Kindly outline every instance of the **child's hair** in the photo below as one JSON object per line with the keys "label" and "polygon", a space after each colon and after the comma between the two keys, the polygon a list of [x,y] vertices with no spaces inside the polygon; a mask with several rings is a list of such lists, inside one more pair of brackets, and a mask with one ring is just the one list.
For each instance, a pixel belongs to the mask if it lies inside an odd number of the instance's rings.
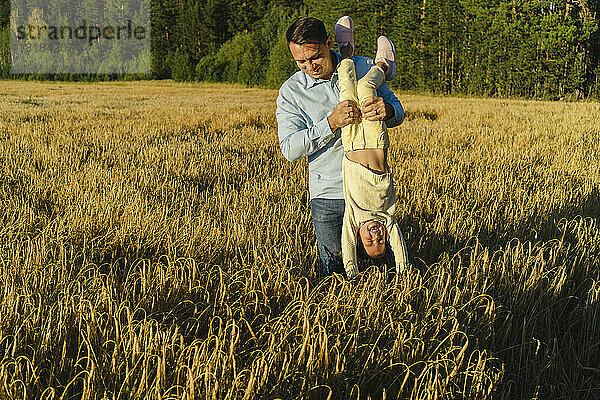
{"label": "child's hair", "polygon": [[374,265],[380,268],[386,265],[389,267],[393,267],[395,264],[395,259],[393,251],[392,251],[388,240],[386,237],[385,245],[385,249],[383,253],[379,256],[375,257],[371,257],[367,254],[357,229],[356,236],[356,252],[357,258],[356,263],[358,267],[359,271],[364,271],[369,267]]}

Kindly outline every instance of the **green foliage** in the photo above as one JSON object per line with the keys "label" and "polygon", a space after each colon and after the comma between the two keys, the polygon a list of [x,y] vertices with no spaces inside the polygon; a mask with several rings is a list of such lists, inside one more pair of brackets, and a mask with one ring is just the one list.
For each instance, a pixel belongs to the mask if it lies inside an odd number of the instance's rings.
{"label": "green foliage", "polygon": [[290,53],[284,36],[281,36],[273,47],[270,55],[269,64],[266,74],[266,85],[271,88],[277,88],[298,69],[295,64]]}
{"label": "green foliage", "polygon": [[176,43],[173,39],[176,35],[175,26],[176,28],[177,9],[172,2],[164,2],[160,0],[151,0],[152,12],[152,29],[151,42],[152,48],[151,65],[152,77],[158,79],[170,77],[169,68],[167,62],[167,58],[171,51],[175,51],[176,47]]}
{"label": "green foliage", "polygon": [[290,54],[285,37],[285,33],[290,24],[296,19],[300,17],[304,14],[303,10],[298,10],[294,12],[286,8],[280,7],[271,12],[266,20],[267,22],[262,29],[264,38],[268,38],[267,45],[269,50],[268,67],[266,72],[265,85],[271,88],[277,88],[298,69]]}
{"label": "green foliage", "polygon": [[201,59],[195,67],[196,77],[198,80],[212,82],[217,82],[222,81],[223,70],[224,70],[227,64],[223,62],[217,62],[217,55],[208,55]]}
{"label": "green foliage", "polygon": [[176,51],[175,53],[171,53],[168,58],[168,65],[170,65],[170,71],[172,79],[176,81],[190,81],[193,77],[193,71],[191,63],[188,54],[180,51]]}
{"label": "green foliage", "polygon": [[2,27],[0,30],[0,77],[4,78],[8,78],[10,75],[10,32],[8,27]]}
{"label": "green foliage", "polygon": [[10,7],[10,0],[0,0],[0,27],[7,27],[9,23]]}
{"label": "green foliage", "polygon": [[[384,34],[396,44],[398,76],[391,86],[407,90],[421,90],[450,94],[481,94],[501,97],[574,98],[597,97],[599,93],[600,39],[600,0],[580,2],[561,1],[465,0],[358,0],[344,4],[334,0],[305,0],[298,2],[287,0],[150,0],[152,8],[152,32],[151,77],[157,79],[223,81],[271,87],[277,87],[297,69],[290,59],[284,36],[287,27],[296,18],[309,15],[322,19],[333,36],[335,22],[342,15],[351,15],[355,23],[355,55],[374,57],[377,36]],[[85,15],[93,15],[101,9],[99,0],[85,0],[79,4]],[[9,0],[0,0],[0,26],[8,26]],[[46,11],[57,7],[53,0]]]}
{"label": "green foliage", "polygon": [[203,57],[196,65],[196,76],[199,80],[232,82],[254,86],[266,84],[275,87],[281,84],[295,69],[295,65],[292,61],[284,37],[285,31],[295,16],[295,14],[286,9],[280,7],[272,10],[256,25],[254,32],[241,32],[222,45],[216,54]]}
{"label": "green foliage", "polygon": [[[257,85],[263,81],[265,69],[264,68],[266,55],[261,52],[261,44],[257,34],[241,33],[233,38],[222,46],[215,57],[209,56],[201,61],[196,69],[199,78],[203,78],[201,70],[205,70],[209,80],[213,80],[217,77],[224,81],[233,83],[237,82],[249,85]],[[212,67],[209,63],[213,63]]]}

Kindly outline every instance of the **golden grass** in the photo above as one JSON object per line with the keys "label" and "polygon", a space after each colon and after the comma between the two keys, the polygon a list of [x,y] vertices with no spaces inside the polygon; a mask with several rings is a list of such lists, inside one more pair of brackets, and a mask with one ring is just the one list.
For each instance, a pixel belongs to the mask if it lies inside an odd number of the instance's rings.
{"label": "golden grass", "polygon": [[83,84],[6,82],[0,83],[0,281],[0,398],[126,398],[313,399],[591,398],[600,396],[600,288],[599,165],[600,105],[596,103],[554,103],[529,101],[400,96],[408,115],[402,127],[391,130],[391,159],[398,195],[398,213],[414,267],[410,273],[394,278],[373,268],[351,283],[337,276],[321,280],[315,274],[317,259],[306,189],[306,162],[287,163],[279,153],[274,107],[277,92],[235,86],[157,82]]}

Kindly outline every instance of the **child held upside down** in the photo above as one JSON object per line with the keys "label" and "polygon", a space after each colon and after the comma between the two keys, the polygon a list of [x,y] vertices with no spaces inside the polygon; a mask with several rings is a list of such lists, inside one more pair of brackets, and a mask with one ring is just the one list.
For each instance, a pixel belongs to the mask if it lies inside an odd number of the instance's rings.
{"label": "child held upside down", "polygon": [[[345,152],[342,167],[345,208],[341,239],[343,264],[348,278],[354,277],[359,271],[359,259],[368,259],[372,260],[384,257],[388,245],[393,253],[396,272],[402,272],[408,265],[407,249],[395,216],[396,197],[391,170],[387,162],[387,150],[389,146],[389,140],[386,124],[381,120],[373,121],[364,118],[342,128],[342,142]],[[355,101],[356,105],[369,103],[372,98],[377,96],[376,90],[384,81],[393,79],[396,73],[395,62],[395,50],[391,41],[385,35],[378,38],[375,65],[357,82],[354,64],[351,58],[354,46],[353,39],[353,24],[350,17],[341,17],[336,26],[336,41],[343,59],[337,67],[340,91],[340,102],[347,100]]]}

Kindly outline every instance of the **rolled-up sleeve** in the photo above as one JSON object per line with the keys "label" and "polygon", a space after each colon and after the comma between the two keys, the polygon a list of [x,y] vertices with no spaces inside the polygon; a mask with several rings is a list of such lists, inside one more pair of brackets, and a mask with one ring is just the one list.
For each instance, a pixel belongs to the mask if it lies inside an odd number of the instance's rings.
{"label": "rolled-up sleeve", "polygon": [[289,89],[282,88],[277,99],[277,105],[276,114],[278,126],[278,133],[280,148],[282,153],[287,160],[294,161],[311,154],[315,152],[326,145],[335,135],[331,130],[327,118],[324,118],[313,125],[309,126],[301,108],[293,101],[293,97],[288,93]]}
{"label": "rolled-up sleeve", "polygon": [[394,108],[395,116],[385,121],[387,127],[390,128],[400,125],[404,119],[404,112],[403,107],[399,100],[388,86],[385,82],[377,90],[379,96],[383,98],[384,102],[390,104]]}

